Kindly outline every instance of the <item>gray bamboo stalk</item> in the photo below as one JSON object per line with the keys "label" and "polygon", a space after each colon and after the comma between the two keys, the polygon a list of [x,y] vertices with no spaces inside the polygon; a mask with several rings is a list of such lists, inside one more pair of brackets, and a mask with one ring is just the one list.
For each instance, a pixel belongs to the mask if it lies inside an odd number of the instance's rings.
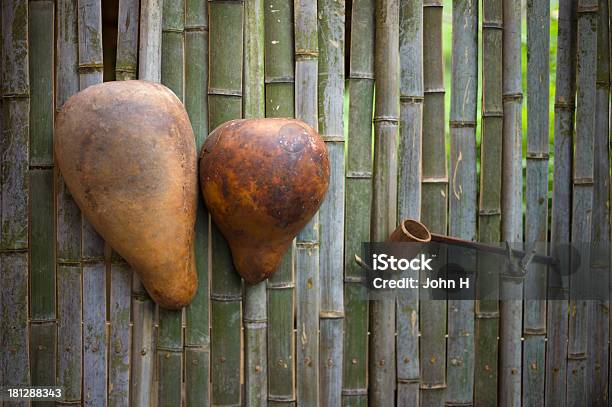
{"label": "gray bamboo stalk", "polygon": [[[212,285],[211,290],[211,359],[212,405],[241,405],[241,400],[241,277],[235,272],[227,242],[213,223],[211,234]],[[243,43],[244,1],[210,1],[209,6],[209,70],[208,93],[209,128],[213,129],[226,121],[242,117],[243,71]]]}
{"label": "gray bamboo stalk", "polygon": [[[268,401],[267,364],[267,310],[266,281],[255,285],[245,284],[244,323],[245,347],[245,406],[267,406]],[[264,57],[264,0],[246,0],[244,15],[244,69],[243,92],[243,114],[245,118],[260,118],[265,116]]]}
{"label": "gray bamboo stalk", "polygon": [[332,407],[341,406],[342,382],[344,319],[343,273],[343,257],[339,255],[343,250],[344,241],[345,169],[343,115],[344,89],[344,66],[345,4],[344,0],[319,0],[318,5],[319,24],[318,28],[319,46],[318,73],[318,91],[319,131],[326,145],[330,162],[330,181],[329,188],[319,211],[320,229],[320,259],[321,302],[320,309],[320,404]]}
{"label": "gray bamboo stalk", "polygon": [[[154,356],[154,316],[155,306],[138,278],[134,274],[132,284],[132,322],[133,320],[131,357],[130,397],[131,403],[135,405],[148,405],[152,404],[153,386]],[[162,0],[141,0],[140,5],[138,66],[138,79],[159,82],[161,78],[161,62]]]}
{"label": "gray bamboo stalk", "polygon": [[[555,256],[567,267],[569,262],[567,250],[559,250],[560,245],[567,245],[570,241],[571,209],[571,178],[573,143],[575,85],[576,0],[561,0],[559,4],[556,73],[556,85],[554,123],[554,158],[553,193],[551,215],[551,255]],[[548,288],[547,320],[547,332],[548,336],[546,356],[545,404],[549,407],[566,405],[566,382],[568,322],[568,306],[567,295],[569,286],[567,278],[557,273],[549,273]]]}
{"label": "gray bamboo stalk", "polygon": [[[2,24],[1,79],[0,91],[2,98],[2,126],[3,134],[0,150],[2,169],[0,177],[0,217],[2,224],[0,239],[0,284],[1,288],[0,301],[0,348],[5,350],[0,357],[0,365],[3,371],[0,378],[3,386],[26,386],[30,384],[30,374],[28,318],[28,237],[29,221],[28,217],[29,191],[28,173],[29,155],[29,130],[30,84],[28,64],[29,55],[28,42],[28,0],[2,1],[0,16]],[[27,401],[19,404],[27,405]]]}
{"label": "gray bamboo stalk", "polygon": [[[182,389],[183,357],[183,347],[182,310],[176,311],[159,308],[159,323],[157,345],[157,401],[159,406],[181,406]],[[184,101],[184,44],[185,4],[184,0],[164,0],[162,12],[161,65],[161,83],[173,91],[180,100]]]}
{"label": "gray bamboo stalk", "polygon": [[[294,280],[295,244],[292,244],[275,273],[268,279],[268,341],[267,346],[268,374],[268,403],[274,406],[295,406],[295,345],[294,324],[295,318],[294,295],[295,287]],[[294,117],[295,88],[294,81],[293,0],[264,0],[265,22],[265,38],[264,42],[265,54],[265,117]]]}
{"label": "gray bamboo stalk", "polygon": [[[423,0],[423,63],[427,68],[424,72],[423,133],[422,154],[422,185],[421,220],[432,232],[446,234],[447,230],[448,195],[448,180],[445,145],[444,100],[444,76],[442,46],[442,23],[443,3],[438,0]],[[420,289],[420,307],[419,305],[421,340],[420,347],[421,405],[430,406],[443,404],[446,381],[446,300],[431,300],[431,291]]]}
{"label": "gray bamboo stalk", "polygon": [[[57,292],[58,339],[57,348],[57,385],[64,388],[65,401],[78,403],[82,402],[82,273],[79,261],[81,250],[81,216],[78,208],[63,181],[60,173],[56,170],[56,186],[57,194],[56,198],[57,218],[56,222]],[[57,23],[56,27],[57,43],[55,105],[58,110],[68,98],[79,90],[78,57],[77,0],[62,0],[57,2]]]}
{"label": "gray bamboo stalk", "polygon": [[[499,242],[501,237],[501,209],[503,108],[502,103],[502,0],[492,0],[483,3],[482,29],[483,33],[483,69],[481,165],[479,208],[479,226],[478,237],[480,241],[491,243]],[[475,314],[475,383],[474,406],[495,406],[498,401],[497,383],[498,371],[498,346],[497,339],[499,332],[498,281],[484,255],[479,258],[477,287],[480,296],[489,291],[492,296],[488,299],[481,299],[477,302]]]}
{"label": "gray bamboo stalk", "polygon": [[[130,371],[129,367],[131,356],[131,288],[133,273],[130,267],[116,252],[111,255],[110,286],[110,328],[108,401],[110,406],[128,405],[130,400]],[[138,52],[139,0],[122,0],[119,2],[118,17],[117,48],[115,67],[115,79],[120,80],[136,79]]]}
{"label": "gray bamboo stalk", "polygon": [[[477,222],[476,125],[478,74],[478,1],[453,1],[453,53],[450,125],[451,142],[450,167],[451,173],[449,191],[449,234],[458,237],[472,241],[476,240]],[[459,405],[471,402],[474,388],[474,302],[457,300],[449,296],[448,307],[447,375],[446,405]],[[465,270],[474,269],[473,265],[462,256],[452,261],[460,261]]]}
{"label": "gray bamboo stalk", "polygon": [[[503,116],[502,203],[502,239],[517,248],[522,248],[523,234],[522,209],[523,186],[522,179],[522,91],[521,18],[521,0],[513,0],[503,2]],[[500,285],[502,301],[500,303],[500,360],[499,373],[500,377],[499,398],[500,405],[509,407],[521,405],[522,349],[521,335],[522,331],[523,295],[523,280],[505,274],[501,279]]]}
{"label": "gray bamboo stalk", "polygon": [[374,42],[375,0],[359,0],[353,2],[351,11],[350,52],[348,88],[349,95],[348,122],[348,136],[346,174],[345,229],[351,232],[344,235],[344,266],[345,325],[343,366],[343,406],[367,406],[367,379],[368,309],[367,292],[364,282],[365,276],[362,269],[356,265],[353,256],[361,251],[361,243],[369,240],[372,178],[372,128],[374,77]]}
{"label": "gray bamboo stalk", "polygon": [[[106,326],[106,268],[104,256],[104,241],[95,231],[89,222],[82,216],[82,231],[81,262],[83,274],[82,282],[83,286],[83,401],[85,405],[101,405],[107,402],[107,351],[108,342]],[[102,82],[103,78],[102,27],[101,0],[96,0],[78,0],[79,82],[80,90]]]}
{"label": "gray bamboo stalk", "polygon": [[[550,5],[548,0],[527,0],[527,47],[528,51],[527,74],[528,144],[527,151],[525,243],[534,246],[537,252],[543,254],[547,253],[548,227],[548,163],[549,151],[548,146],[549,112],[548,108],[549,94],[549,49]],[[546,302],[542,300],[546,295],[546,267],[540,264],[531,263],[525,281],[524,296],[525,294],[523,332],[524,339],[523,352],[523,403],[529,405],[543,405],[545,371],[541,368],[545,362],[546,308]]]}
{"label": "gray bamboo stalk", "polygon": [[[296,238],[296,317],[297,333],[296,372],[297,380],[296,393],[298,405],[319,405],[319,323],[320,301],[319,264],[319,216],[317,212]],[[317,114],[317,86],[318,68],[317,3],[309,0],[296,0],[294,6],[295,60],[295,116],[317,130]]]}
{"label": "gray bamboo stalk", "polygon": [[29,182],[30,186],[30,325],[30,373],[32,385],[55,385],[57,328],[56,321],[54,223],[53,126],[54,109],[53,90],[54,32],[54,1],[41,1],[29,2],[28,19],[29,61],[30,95],[30,124],[29,128],[30,160]]}
{"label": "gray bamboo stalk", "polygon": [[[398,219],[412,218],[419,219],[421,211],[422,142],[424,85],[423,80],[423,0],[418,0],[400,1],[400,133],[399,156],[398,209]],[[397,403],[403,405],[418,405],[420,381],[419,352],[419,290],[411,290],[409,294],[397,298],[396,313],[397,347],[396,357],[397,371]]]}
{"label": "gray bamboo stalk", "polygon": [[[597,0],[579,0],[578,4],[576,88],[577,92],[576,123],[576,138],[574,152],[572,217],[571,240],[573,244],[583,248],[578,272],[570,275],[570,295],[580,289],[581,280],[586,274],[590,265],[589,253],[584,249],[592,237],[590,213],[593,207],[593,187],[594,167],[593,163],[595,131],[597,48],[597,36],[598,14]],[[582,298],[570,298],[567,380],[567,404],[572,405],[587,405],[587,335],[588,303]],[[575,264],[575,259],[572,259],[572,268]]]}
{"label": "gray bamboo stalk", "polygon": [[[385,242],[396,226],[397,208],[397,143],[399,120],[400,59],[399,54],[399,0],[376,0],[375,38],[375,54],[374,67],[376,82],[376,91],[374,121],[374,160],[370,239],[379,242]],[[395,301],[388,299],[380,299],[370,303],[369,392],[369,404],[373,406],[387,406],[394,404],[394,389],[396,380],[395,325]]]}
{"label": "gray bamboo stalk", "polygon": [[[210,361],[209,306],[209,214],[200,196],[195,229],[195,259],[198,278],[198,290],[193,300],[185,311],[186,321],[184,345],[185,361],[185,398],[188,406],[209,406]],[[185,27],[185,106],[191,121],[196,141],[196,147],[198,152],[208,134],[208,115],[207,92],[208,68],[208,12],[207,3],[197,0],[186,0]]]}
{"label": "gray bamboo stalk", "polygon": [[592,406],[604,406],[608,401],[607,393],[608,387],[609,303],[605,298],[609,298],[610,246],[610,221],[608,205],[610,192],[609,133],[610,76],[609,7],[607,0],[600,0],[597,40],[596,111],[595,115],[594,166],[594,188],[593,203],[592,252],[590,277],[598,282],[595,300],[590,303],[589,328],[590,332],[588,348],[589,352],[587,378],[588,399],[587,403]]}

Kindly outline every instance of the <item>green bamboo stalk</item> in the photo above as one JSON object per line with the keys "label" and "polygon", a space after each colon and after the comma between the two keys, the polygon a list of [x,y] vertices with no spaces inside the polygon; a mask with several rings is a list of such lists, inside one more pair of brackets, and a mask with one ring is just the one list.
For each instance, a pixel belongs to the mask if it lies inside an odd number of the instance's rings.
{"label": "green bamboo stalk", "polygon": [[[449,234],[472,241],[476,240],[477,187],[476,168],[476,114],[478,82],[478,3],[474,1],[453,1],[453,58],[450,123],[451,145],[450,164],[451,174],[449,190]],[[471,403],[474,386],[474,302],[449,299],[448,305],[447,376],[446,405],[450,406]],[[473,265],[462,257],[456,260],[467,269],[473,269]]]}
{"label": "green bamboo stalk", "polygon": [[332,407],[341,405],[342,381],[344,314],[343,279],[343,258],[337,254],[343,253],[344,237],[344,210],[345,194],[344,171],[345,164],[344,149],[343,109],[344,95],[344,64],[345,4],[344,0],[319,0],[318,5],[319,22],[318,31],[320,56],[318,62],[318,91],[319,131],[325,142],[330,161],[330,181],[329,188],[320,210],[320,262],[321,298],[320,321],[320,404]]}
{"label": "green bamboo stalk", "polygon": [[0,217],[2,226],[0,238],[0,285],[2,289],[0,296],[0,348],[6,350],[0,356],[0,364],[3,368],[1,380],[3,386],[26,386],[30,384],[28,313],[28,200],[29,127],[30,89],[28,63],[28,3],[24,0],[3,1],[0,10],[0,21],[2,22],[1,81],[2,108],[1,119],[3,135],[0,147],[1,164],[0,181]]}
{"label": "green bamboo stalk", "polygon": [[[503,20],[503,107],[502,196],[502,239],[510,243],[515,247],[522,248],[523,235],[522,214],[522,101],[523,97],[521,71],[522,62],[521,47],[521,1],[503,1]],[[500,287],[502,299],[500,303],[500,333],[499,400],[501,406],[521,406],[522,349],[521,342],[523,304],[521,300],[523,293],[523,280],[505,275],[501,278]]]}
{"label": "green bamboo stalk", "polygon": [[[499,242],[501,237],[501,227],[502,139],[503,108],[502,100],[502,2],[498,0],[483,2],[483,18],[482,23],[483,41],[483,70],[481,164],[479,208],[479,230],[478,237],[480,241],[491,243]],[[481,295],[489,290],[493,299],[480,299],[476,305],[475,338],[475,383],[474,406],[497,406],[498,346],[497,339],[499,332],[499,310],[497,298],[498,281],[484,255],[479,258],[477,289]]]}
{"label": "green bamboo stalk", "polygon": [[[297,337],[296,368],[297,383],[296,392],[298,405],[317,405],[319,401],[319,328],[320,296],[319,271],[319,215],[317,212],[296,238],[296,289],[297,293],[296,312]],[[295,67],[295,116],[317,130],[317,87],[318,65],[317,2],[305,0],[298,0],[294,3]]]}
{"label": "green bamboo stalk", "polygon": [[372,178],[372,127],[374,80],[374,44],[375,0],[357,0],[352,3],[350,26],[350,53],[348,87],[349,96],[348,127],[349,138],[347,148],[345,229],[351,232],[344,235],[344,249],[345,283],[344,287],[345,305],[345,331],[344,340],[342,405],[346,407],[365,407],[367,403],[367,383],[368,309],[367,292],[364,282],[365,276],[362,269],[356,265],[353,255],[361,251],[361,243],[369,240]]}
{"label": "green bamboo stalk", "polygon": [[[239,405],[241,401],[240,389],[241,367],[241,323],[240,319],[241,301],[241,281],[239,276],[234,270],[228,244],[213,224],[212,233],[212,269],[211,312],[212,324],[211,353],[212,405]],[[244,1],[210,1],[209,6],[209,21],[210,25],[208,102],[209,110],[209,128],[213,129],[228,120],[242,117],[243,41]]]}
{"label": "green bamboo stalk", "polygon": [[[157,346],[157,356],[158,364],[157,369],[158,391],[157,395],[159,406],[181,406],[181,394],[183,363],[182,311],[175,311],[159,308],[159,322]],[[180,100],[184,100],[184,42],[185,6],[184,0],[164,0],[162,15],[161,64],[161,82],[175,93]]]}
{"label": "green bamboo stalk", "polygon": [[610,188],[609,137],[610,70],[609,13],[608,1],[600,0],[597,39],[597,55],[595,133],[593,212],[592,244],[594,248],[592,252],[590,276],[597,282],[596,300],[590,303],[589,317],[590,331],[588,348],[589,352],[587,379],[588,398],[587,403],[592,406],[602,406],[608,403],[608,379],[609,303],[606,299],[609,294],[609,283],[610,261],[609,257],[610,233],[610,216],[608,207]]}
{"label": "green bamboo stalk", "polygon": [[[154,357],[154,316],[155,306],[138,278],[134,273],[132,281],[132,339],[130,371],[130,402],[135,405],[151,405],[154,391],[153,386]],[[159,82],[161,77],[161,64],[162,0],[140,0],[140,7],[138,64],[138,79]]]}
{"label": "green bamboo stalk", "polygon": [[[375,55],[374,66],[376,82],[376,91],[374,121],[374,156],[373,183],[370,237],[372,241],[385,242],[396,226],[397,208],[397,141],[399,122],[400,57],[399,56],[399,0],[376,0],[375,38]],[[396,380],[395,325],[395,302],[388,299],[381,299],[372,302],[370,308],[369,391],[369,404],[376,406],[394,405],[394,389]]]}
{"label": "green bamboo stalk", "polygon": [[[400,1],[400,135],[399,156],[398,219],[412,218],[419,219],[421,211],[422,140],[423,100],[424,95],[423,82],[423,0]],[[419,299],[418,290],[411,290],[407,295],[397,298],[396,313],[397,349],[396,357],[397,371],[397,403],[403,405],[419,405],[420,370],[419,363]]]}
{"label": "green bamboo stalk", "polygon": [[[445,145],[444,104],[444,77],[442,47],[442,20],[443,6],[440,0],[423,0],[423,62],[426,67],[424,75],[423,130],[422,159],[422,186],[421,219],[433,233],[447,234],[448,184]],[[421,378],[420,393],[421,405],[430,406],[443,404],[446,381],[446,301],[429,299],[432,294],[427,290],[420,290],[420,307],[419,305],[421,338],[420,353],[420,370]]]}
{"label": "green bamboo stalk", "polygon": [[[295,243],[284,256],[276,272],[268,281],[268,342],[267,346],[268,374],[268,401],[271,406],[295,406],[295,349],[294,322],[295,318],[294,299],[295,284],[294,279]],[[294,117],[294,53],[293,30],[293,0],[264,0],[265,16],[265,111],[266,117]]]}
{"label": "green bamboo stalk", "polygon": [[[266,281],[255,285],[245,284],[244,324],[245,336],[245,406],[266,406],[268,397],[267,368],[267,312]],[[264,71],[264,0],[246,0],[244,15],[244,66],[243,95],[243,114],[245,118],[260,118],[265,116]]]}
{"label": "green bamboo stalk", "polygon": [[[57,270],[57,307],[58,329],[57,358],[57,385],[64,388],[65,402],[82,403],[82,271],[79,261],[81,249],[81,217],[80,212],[63,181],[60,173],[56,170],[56,186],[57,228],[56,232]],[[56,27],[57,39],[56,74],[56,109],[60,109],[64,102],[73,94],[79,91],[78,58],[77,0],[62,0],[57,2],[57,23]]]}
{"label": "green bamboo stalk", "polygon": [[[526,188],[526,207],[525,240],[527,244],[534,244],[537,252],[543,254],[547,253],[548,227],[548,139],[549,119],[548,115],[549,87],[549,50],[550,6],[548,0],[527,0],[527,47],[528,51],[527,70],[528,134]],[[546,321],[546,303],[542,300],[533,300],[546,298],[546,266],[539,264],[531,263],[526,277],[523,332],[524,337],[523,354],[523,403],[529,405],[544,405],[544,376]]]}
{"label": "green bamboo stalk", "polygon": [[[95,231],[89,222],[82,215],[81,232],[81,261],[83,273],[82,281],[83,287],[83,401],[84,405],[100,405],[107,402],[107,362],[106,299],[106,268],[104,256],[104,241]],[[85,0],[78,1],[79,83],[80,90],[103,81],[102,28],[101,0]]]}
{"label": "green bamboo stalk", "polygon": [[[558,250],[559,245],[569,244],[570,238],[571,210],[571,172],[572,166],[575,84],[576,0],[564,0],[559,2],[559,16],[558,25],[554,136],[554,166],[551,229],[551,254],[556,257],[567,256],[567,251]],[[555,273],[549,273],[548,296],[552,300],[548,302],[547,329],[548,336],[546,356],[546,365],[545,402],[548,407],[566,405],[566,377],[567,355],[568,316],[567,290],[569,286],[567,278]],[[569,264],[568,258],[561,258],[562,264]]]}
{"label": "green bamboo stalk", "polygon": [[[186,308],[185,349],[185,380],[186,400],[188,406],[205,406],[209,405],[210,355],[209,312],[209,285],[208,254],[209,216],[202,199],[200,197],[195,229],[195,250],[196,268],[198,275],[198,290],[191,304]],[[208,16],[207,3],[196,0],[187,0],[185,20],[185,105],[191,121],[196,141],[198,152],[208,134],[208,115],[207,92],[208,68]]]}
{"label": "green bamboo stalk", "polygon": [[53,214],[54,204],[53,151],[53,117],[54,113],[53,92],[54,30],[54,1],[29,2],[28,24],[29,58],[30,95],[30,170],[29,174],[30,192],[30,286],[30,373],[32,385],[55,385],[57,328],[56,321],[55,287],[54,218]]}
{"label": "green bamboo stalk", "polygon": [[[131,318],[131,295],[132,271],[129,266],[117,253],[113,253],[111,258],[110,281],[110,332],[108,402],[110,406],[126,405],[130,403],[130,370],[131,330],[130,326]],[[138,39],[138,26],[139,4],[138,0],[120,0],[118,14],[117,50],[115,66],[115,76],[117,80],[126,80],[135,79],[137,71]]]}
{"label": "green bamboo stalk", "polygon": [[[576,139],[574,151],[574,160],[571,239],[573,244],[584,247],[592,238],[591,221],[591,213],[593,206],[594,146],[596,99],[597,39],[598,11],[597,0],[578,0],[577,51],[577,78]],[[570,299],[567,381],[567,404],[572,405],[587,405],[587,330],[588,304],[585,299]],[[581,250],[580,271],[570,276],[570,294],[580,288],[580,279],[587,275],[585,267],[590,267],[589,253],[585,250]]]}

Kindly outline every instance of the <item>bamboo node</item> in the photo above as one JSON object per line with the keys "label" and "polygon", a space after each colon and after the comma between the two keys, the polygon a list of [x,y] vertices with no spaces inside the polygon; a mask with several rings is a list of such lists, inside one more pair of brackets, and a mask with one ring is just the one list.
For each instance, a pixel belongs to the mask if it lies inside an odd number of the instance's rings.
{"label": "bamboo node", "polygon": [[482,26],[483,29],[503,30],[503,21],[497,20],[491,20],[489,21],[483,21]]}
{"label": "bamboo node", "polygon": [[321,139],[322,138],[324,142],[344,142],[344,136],[342,135],[321,135]]}
{"label": "bamboo node", "polygon": [[373,119],[373,123],[378,123],[385,124],[385,123],[389,124],[394,125],[399,123],[399,118],[395,116],[389,116],[381,115],[379,116],[375,116]]}
{"label": "bamboo node", "polygon": [[296,61],[302,60],[317,59],[319,55],[318,51],[314,50],[298,49],[296,49],[294,54],[295,56]]}
{"label": "bamboo node", "polygon": [[208,87],[208,95],[227,96],[238,97],[242,97],[242,89],[236,90],[224,89]]}
{"label": "bamboo node", "polygon": [[573,180],[574,185],[584,185],[589,186],[594,184],[594,179],[591,177],[574,177]]}
{"label": "bamboo node", "polygon": [[549,153],[547,152],[533,152],[527,151],[526,157],[527,159],[542,160],[548,160],[549,158]]}
{"label": "bamboo node", "polygon": [[374,80],[374,72],[356,71],[350,70],[348,79],[357,79]]}
{"label": "bamboo node", "polygon": [[476,123],[475,121],[461,120],[450,120],[449,123],[449,127],[452,128],[474,128],[476,127]]}
{"label": "bamboo node", "polygon": [[484,111],[482,112],[482,116],[483,118],[492,117],[503,117],[503,111],[495,111],[491,110],[493,111]]}
{"label": "bamboo node", "polygon": [[424,96],[418,95],[400,95],[400,102],[407,103],[419,104],[423,103],[424,99]]}
{"label": "bamboo node", "polygon": [[353,389],[342,389],[342,395],[345,396],[364,396],[368,394],[367,392],[367,388],[357,388]]}
{"label": "bamboo node", "polygon": [[522,102],[523,98],[523,93],[519,92],[514,92],[516,93],[504,93],[502,96],[502,100],[505,101],[515,101]]}
{"label": "bamboo node", "polygon": [[370,171],[347,171],[346,176],[347,178],[356,179],[368,179],[372,178],[372,172]]}
{"label": "bamboo node", "polygon": [[598,4],[596,3],[592,5],[589,5],[579,4],[576,11],[578,14],[597,13],[599,10]]}
{"label": "bamboo node", "polygon": [[424,93],[425,95],[430,94],[444,94],[445,92],[445,88],[441,87],[434,87],[430,88],[426,88],[424,89]]}

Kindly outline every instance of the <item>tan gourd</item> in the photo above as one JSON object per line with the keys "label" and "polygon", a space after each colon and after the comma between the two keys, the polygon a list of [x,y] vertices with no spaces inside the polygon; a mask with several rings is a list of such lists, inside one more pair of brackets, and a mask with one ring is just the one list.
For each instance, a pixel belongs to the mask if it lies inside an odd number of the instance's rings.
{"label": "tan gourd", "polygon": [[196,151],[192,128],[183,105],[171,91],[162,85],[143,81],[106,82],[92,86],[74,95],[65,103],[57,117],[54,140],[55,155],[63,177],[76,202],[87,219],[101,236],[132,266],[154,301],[164,308],[179,309],[190,302],[197,288],[197,276],[194,269],[193,245],[197,198]]}
{"label": "tan gourd", "polygon": [[310,127],[301,121],[290,119],[251,119],[226,122],[214,130],[205,142],[200,155],[200,182],[203,195],[213,220],[229,243],[236,269],[247,282],[254,284],[268,278],[275,270],[292,240],[318,210],[329,185],[329,162],[326,148],[320,136]]}

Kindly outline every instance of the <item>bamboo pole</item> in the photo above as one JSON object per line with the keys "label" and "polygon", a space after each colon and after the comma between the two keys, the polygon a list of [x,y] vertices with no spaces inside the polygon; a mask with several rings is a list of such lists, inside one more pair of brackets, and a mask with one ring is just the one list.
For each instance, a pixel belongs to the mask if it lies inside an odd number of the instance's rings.
{"label": "bamboo pole", "polygon": [[[453,53],[450,126],[451,142],[450,166],[451,172],[449,191],[449,235],[472,241],[476,240],[477,187],[476,166],[476,120],[478,77],[478,1],[453,1],[453,40],[452,45]],[[459,405],[471,402],[474,388],[474,301],[455,300],[449,297],[448,308],[447,375],[446,405]],[[462,257],[452,261],[461,261],[466,270],[475,266]]]}
{"label": "bamboo pole", "polygon": [[[183,366],[183,345],[182,310],[175,311],[159,308],[159,322],[157,346],[157,379],[158,383],[157,392],[158,406],[181,406],[181,393]],[[161,65],[161,83],[171,89],[180,100],[184,100],[184,40],[185,4],[184,0],[164,0],[162,12]]]}
{"label": "bamboo pole", "polygon": [[[421,219],[434,233],[447,234],[448,184],[445,145],[444,102],[444,76],[442,48],[442,20],[443,6],[440,0],[423,0],[423,61],[425,67],[424,75],[423,130],[422,163],[422,186]],[[420,372],[421,376],[420,393],[421,404],[425,406],[443,405],[446,382],[446,300],[431,300],[431,293],[427,290],[420,289],[420,307],[419,305],[421,338],[420,351]]]}
{"label": "bamboo pole", "polygon": [[[376,82],[376,92],[374,120],[374,164],[370,240],[384,242],[396,227],[397,205],[397,139],[399,123],[399,10],[399,0],[376,0],[375,38],[375,55],[374,66]],[[394,389],[396,380],[395,325],[395,302],[388,299],[380,299],[370,303],[369,404],[376,406],[394,405]]]}
{"label": "bamboo pole", "polygon": [[[297,236],[296,243],[296,319],[297,331],[296,374],[297,378],[296,395],[298,405],[317,405],[319,401],[319,322],[320,300],[319,265],[319,214],[317,213]],[[295,47],[295,116],[316,129],[318,120],[317,111],[317,91],[318,59],[319,53],[317,31],[317,3],[306,0],[296,0],[294,4],[294,25]]]}
{"label": "bamboo pole", "polygon": [[[550,5],[548,0],[527,0],[527,76],[528,140],[527,155],[525,240],[527,244],[535,244],[536,251],[542,254],[547,254],[548,226],[548,139],[549,119],[548,115],[549,87],[549,51]],[[542,300],[546,295],[546,283],[547,271],[544,265],[533,263],[529,266],[526,278],[523,331],[524,340],[523,351],[523,403],[530,405],[544,405],[544,374],[546,322],[546,302]]]}
{"label": "bamboo pole", "polygon": [[[113,252],[111,256],[110,275],[110,307],[109,311],[110,329],[108,402],[110,406],[128,405],[130,400],[130,372],[131,330],[130,326],[131,318],[131,297],[132,271],[127,263],[118,254]],[[138,46],[138,24],[139,2],[135,0],[120,0],[118,14],[117,50],[115,66],[115,79],[120,80],[136,79]]]}
{"label": "bamboo pole", "polygon": [[[153,384],[154,358],[155,351],[154,316],[155,306],[139,279],[135,274],[132,280],[132,338],[130,372],[130,400],[133,405],[151,405],[154,393]],[[140,0],[140,7],[138,64],[138,79],[159,82],[161,77],[161,64],[162,0]]]}
{"label": "bamboo pole", "polygon": [[[198,290],[191,304],[186,308],[185,349],[185,397],[188,406],[208,406],[210,394],[209,386],[210,376],[209,291],[209,216],[203,201],[199,197],[195,233],[195,258],[198,277]],[[208,16],[207,3],[196,0],[187,0],[185,20],[185,106],[190,118],[196,140],[196,147],[198,152],[208,134],[208,115],[207,92],[208,68]]]}
{"label": "bamboo pole", "polygon": [[594,154],[594,181],[593,204],[592,253],[590,277],[598,282],[595,300],[590,303],[589,327],[590,331],[588,348],[589,352],[587,379],[588,396],[587,403],[593,406],[602,406],[608,403],[608,389],[609,313],[609,301],[603,299],[609,298],[610,266],[609,252],[610,238],[610,220],[608,207],[610,190],[609,133],[610,74],[609,9],[608,1],[603,0],[598,1],[599,11],[597,49],[596,99]]}
{"label": "bamboo pole", "polygon": [[[107,402],[107,344],[106,315],[106,267],[104,259],[104,241],[95,231],[89,222],[82,215],[81,230],[81,256],[83,296],[83,404],[88,405],[100,405]],[[102,29],[101,0],[84,0],[78,2],[78,39],[79,89],[83,90],[89,86],[103,82]]]}
{"label": "bamboo pole", "polygon": [[[595,111],[597,52],[597,0],[578,0],[577,51],[577,81],[576,138],[574,154],[571,243],[583,247],[592,237],[590,213],[593,207],[593,165],[595,122]],[[586,300],[579,298],[570,298],[567,382],[567,404],[572,405],[586,405],[587,399],[587,330],[588,304]],[[581,280],[586,274],[584,267],[590,267],[589,252],[581,249],[580,272],[570,275],[570,294],[580,288]],[[572,268],[575,264],[572,258]]]}
{"label": "bamboo pole", "polygon": [[[268,281],[268,341],[267,345],[268,375],[268,404],[275,406],[295,406],[295,346],[294,323],[295,318],[294,297],[295,286],[294,279],[295,243],[285,255],[275,274]],[[265,54],[265,117],[294,117],[294,103],[295,99],[294,70],[293,11],[293,0],[264,0],[265,17],[265,38],[264,42]]]}
{"label": "bamboo pole", "polygon": [[[423,81],[423,0],[412,0],[400,2],[400,133],[399,156],[398,219],[412,218],[419,219],[421,211],[422,139],[424,86]],[[397,349],[396,357],[397,371],[397,403],[403,405],[418,405],[420,381],[419,346],[419,290],[411,290],[407,295],[397,298],[396,311]]]}
{"label": "bamboo pole", "polygon": [[[82,273],[79,261],[81,249],[81,218],[80,211],[66,187],[58,170],[56,168],[56,198],[57,218],[56,222],[57,290],[58,341],[57,348],[57,385],[64,388],[65,401],[78,403],[82,401]],[[56,109],[59,109],[68,98],[79,90],[78,59],[77,0],[62,0],[57,2],[57,23],[56,28],[57,38],[56,77]]]}
{"label": "bamboo pole", "polygon": [[[211,357],[212,405],[237,405],[241,403],[240,387],[241,383],[241,279],[234,269],[228,245],[214,224],[212,230],[212,265],[211,316],[212,320]],[[210,1],[209,6],[210,39],[209,44],[209,81],[208,86],[209,128],[213,129],[228,120],[242,117],[243,39],[244,1]]]}
{"label": "bamboo pole", "polygon": [[[30,360],[28,352],[30,339],[28,328],[28,205],[29,128],[30,86],[28,63],[28,2],[24,0],[3,1],[0,11],[2,25],[1,91],[2,99],[2,125],[3,135],[0,147],[2,169],[0,177],[0,218],[2,222],[0,241],[0,284],[2,291],[0,298],[0,348],[5,350],[0,357],[0,364],[3,368],[1,380],[4,386],[26,386],[30,384]],[[23,401],[20,405],[28,405]]]}
{"label": "bamboo pole", "polygon": [[53,99],[54,23],[54,1],[41,1],[29,3],[28,17],[29,63],[30,91],[30,125],[29,129],[30,155],[30,230],[30,337],[31,381],[32,385],[55,385],[57,328],[56,320],[55,283],[54,218],[53,131],[54,104]]}
{"label": "bamboo pole", "polygon": [[[551,255],[556,256],[565,256],[568,252],[558,249],[560,245],[569,244],[571,219],[571,180],[575,85],[576,0],[562,0],[559,4],[559,16],[558,25],[554,136],[554,158],[553,191],[551,225]],[[566,405],[566,382],[568,321],[567,290],[569,286],[566,277],[549,272],[548,295],[552,300],[548,302],[547,325],[548,338],[546,356],[546,366],[545,401],[547,407]],[[562,264],[568,264],[568,258],[560,258]]]}
{"label": "bamboo pole", "polygon": [[[502,239],[515,247],[521,248],[523,239],[522,205],[523,190],[522,179],[522,93],[521,16],[522,9],[520,0],[503,2],[503,100],[502,197]],[[522,299],[523,283],[522,279],[504,275],[501,280],[500,285],[502,300],[500,304],[500,362],[499,373],[500,377],[499,398],[500,404],[504,406],[521,406],[522,350],[521,338],[523,305]]]}
{"label": "bamboo pole", "polygon": [[[501,221],[502,137],[503,108],[502,101],[502,2],[498,0],[483,2],[483,18],[482,22],[483,40],[483,70],[481,163],[479,209],[479,230],[478,237],[480,241],[490,243],[499,242],[501,236],[500,225]],[[492,293],[492,299],[481,299],[476,303],[475,338],[475,383],[474,406],[490,406],[497,405],[498,347],[497,339],[499,331],[499,310],[497,298],[498,282],[487,263],[486,255],[479,258],[477,289],[481,295],[487,290]]]}
{"label": "bamboo pole", "polygon": [[339,254],[343,252],[344,238],[344,210],[345,194],[344,171],[345,164],[344,149],[343,109],[344,95],[344,46],[345,4],[344,0],[319,0],[318,5],[319,24],[318,29],[319,42],[318,93],[319,131],[325,142],[330,162],[330,179],[329,188],[320,209],[320,279],[321,283],[320,328],[320,404],[332,407],[341,405],[343,352],[344,318],[343,275],[343,258]]}
{"label": "bamboo pole", "polygon": [[[245,336],[245,406],[266,406],[268,397],[267,368],[267,312],[266,281],[255,285],[245,284],[244,324]],[[264,61],[264,0],[246,0],[244,15],[244,69],[243,92],[243,114],[245,118],[260,118],[265,116]]]}
{"label": "bamboo pole", "polygon": [[354,263],[353,254],[361,251],[361,243],[369,240],[372,178],[372,128],[374,77],[374,36],[375,4],[374,0],[359,0],[352,3],[350,22],[350,53],[348,87],[349,96],[348,121],[349,138],[347,146],[345,228],[351,232],[344,235],[344,258],[345,274],[344,278],[345,314],[344,354],[343,359],[343,406],[367,406],[367,380],[368,312],[367,291],[364,284],[365,273]]}

